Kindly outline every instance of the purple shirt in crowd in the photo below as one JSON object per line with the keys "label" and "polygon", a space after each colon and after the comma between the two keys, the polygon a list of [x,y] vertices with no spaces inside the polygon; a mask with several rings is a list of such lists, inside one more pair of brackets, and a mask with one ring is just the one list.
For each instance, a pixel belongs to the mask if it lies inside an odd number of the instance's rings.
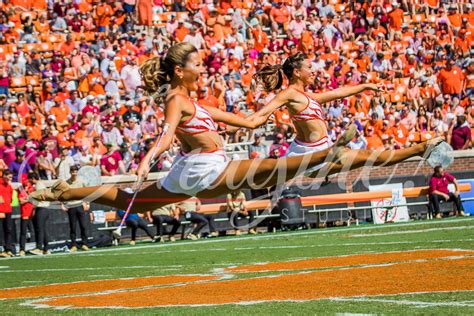
{"label": "purple shirt in crowd", "polygon": [[26,174],[26,175],[32,170],[29,164],[27,163],[21,163],[15,160],[9,166],[9,170],[13,173],[13,177],[12,181],[15,182],[19,182],[19,179],[21,179],[21,175]]}
{"label": "purple shirt in crowd", "polygon": [[454,128],[452,133],[451,144],[454,150],[458,150],[462,149],[466,142],[469,141],[470,142],[472,138],[470,128],[467,126],[463,125],[463,126]]}
{"label": "purple shirt in crowd", "polygon": [[3,160],[8,167],[12,162],[16,160],[16,149],[15,145],[11,144],[13,145],[4,145],[0,147],[0,159],[4,159]]}

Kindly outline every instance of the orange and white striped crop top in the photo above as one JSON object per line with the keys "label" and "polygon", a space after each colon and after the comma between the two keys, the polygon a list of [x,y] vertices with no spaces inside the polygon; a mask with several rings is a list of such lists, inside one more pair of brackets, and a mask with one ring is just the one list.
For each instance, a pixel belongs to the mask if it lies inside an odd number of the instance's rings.
{"label": "orange and white striped crop top", "polygon": [[304,95],[307,99],[307,104],[306,108],[292,115],[290,113],[292,121],[306,121],[318,119],[320,120],[324,120],[323,115],[323,111],[320,104],[316,101],[308,96],[307,94],[302,91],[295,89],[297,91]]}
{"label": "orange and white striped crop top", "polygon": [[208,111],[201,106],[195,101],[188,97],[194,107],[194,112],[192,116],[184,122],[179,124],[177,127],[177,132],[188,134],[198,134],[206,132],[217,132],[217,126],[213,119]]}

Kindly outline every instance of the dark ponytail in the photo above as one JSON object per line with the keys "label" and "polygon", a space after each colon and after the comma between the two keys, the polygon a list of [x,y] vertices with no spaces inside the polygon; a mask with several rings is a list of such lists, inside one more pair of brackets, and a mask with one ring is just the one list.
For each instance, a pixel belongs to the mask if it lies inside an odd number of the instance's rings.
{"label": "dark ponytail", "polygon": [[284,74],[281,65],[277,65],[273,66],[269,65],[266,65],[254,75],[254,79],[263,86],[266,91],[270,91],[280,89],[283,83],[284,79]]}
{"label": "dark ponytail", "polygon": [[284,77],[288,78],[288,80],[292,80],[294,69],[301,69],[303,62],[307,58],[306,54],[300,52],[296,54],[287,58],[283,64],[284,65],[277,65],[273,66],[267,65],[265,66],[254,75],[254,79],[261,84],[266,91],[279,90],[283,84]]}

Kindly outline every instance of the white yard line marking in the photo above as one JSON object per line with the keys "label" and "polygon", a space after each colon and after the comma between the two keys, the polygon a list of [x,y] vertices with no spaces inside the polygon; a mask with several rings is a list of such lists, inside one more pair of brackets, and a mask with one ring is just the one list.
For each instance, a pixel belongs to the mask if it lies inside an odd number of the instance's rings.
{"label": "white yard line marking", "polygon": [[463,230],[474,229],[474,226],[458,226],[456,227],[448,227],[442,228],[444,227],[436,228],[431,228],[415,230],[398,231],[382,233],[372,234],[353,234],[349,236],[351,237],[374,237],[390,235],[410,234],[417,233],[421,233],[437,231],[456,230]]}
{"label": "white yard line marking", "polygon": [[403,305],[414,305],[418,307],[444,306],[468,307],[474,307],[474,301],[450,302],[428,302],[422,301],[400,300],[380,299],[366,298],[334,298],[329,301],[346,302],[370,302],[385,303],[389,303]]}
{"label": "white yard line marking", "polygon": [[[134,307],[116,306],[101,306],[100,309],[123,309],[127,310],[138,309],[166,308],[177,307],[207,307],[229,305],[253,305],[265,303],[290,302],[295,303],[302,303],[314,301],[322,301],[326,300],[339,302],[348,301],[364,302],[366,300],[369,302],[382,302],[391,303],[408,302],[409,305],[417,305],[415,304],[409,304],[413,302],[423,304],[416,307],[442,306],[446,306],[446,304],[460,304],[458,305],[449,305],[447,306],[465,307],[469,307],[473,306],[474,301],[450,302],[452,303],[442,302],[421,302],[405,300],[404,301],[377,299],[372,299],[369,297],[346,297],[336,298],[338,297],[326,299],[325,298],[317,299],[295,300],[288,299],[284,300],[270,300],[246,301],[226,303],[208,304],[185,304],[175,305],[153,306]],[[45,308],[58,310],[71,309],[83,309],[85,310],[98,308],[96,307],[88,307],[56,306],[52,306],[41,303],[51,300],[51,297],[39,299],[29,300],[19,305],[21,305],[35,308]],[[437,291],[433,292],[423,292],[401,293],[398,295],[415,294],[452,293],[467,292],[465,291]],[[91,295],[91,293],[86,294],[66,296],[66,297],[83,296]],[[109,294],[104,292],[95,295]],[[122,290],[114,291],[111,292],[123,292]],[[373,297],[377,297],[377,295],[372,296]],[[430,304],[429,306],[424,303]],[[436,305],[430,305],[432,304],[438,304]]]}
{"label": "white yard line marking", "polygon": [[[81,271],[88,270],[88,271],[103,270],[110,270],[119,269],[117,270],[126,269],[158,269],[161,271],[167,271],[180,270],[180,267],[172,268],[164,268],[160,266],[116,266],[114,267],[95,267],[83,268],[85,267],[80,268]],[[19,270],[14,270],[0,271],[0,273],[14,273],[35,272],[49,272],[72,271],[77,271],[77,268],[60,268],[56,269],[53,268],[49,269],[41,269]]]}
{"label": "white yard line marking", "polygon": [[423,245],[431,243],[448,243],[459,242],[474,241],[474,239],[467,238],[469,239],[451,240],[443,240],[421,241],[405,241],[383,242],[371,242],[349,243],[331,244],[317,245],[295,246],[273,246],[251,247],[239,247],[226,249],[231,251],[246,250],[269,249],[282,249],[305,248],[311,248],[332,247],[357,246],[378,245],[395,245],[408,244],[406,245],[413,244],[423,244]]}
{"label": "white yard line marking", "polygon": [[339,316],[375,316],[378,314],[374,314],[358,313],[354,313],[346,312],[344,313],[337,313],[334,315]]}
{"label": "white yard line marking", "polygon": [[[209,244],[213,243],[232,242],[236,241],[241,242],[242,240],[249,241],[264,239],[275,239],[284,238],[299,237],[307,235],[326,234],[340,233],[358,230],[367,230],[390,229],[396,227],[404,227],[426,225],[441,225],[460,222],[470,222],[474,220],[474,217],[471,218],[456,219],[441,221],[420,222],[422,221],[407,223],[396,223],[388,225],[376,225],[353,227],[346,227],[326,229],[318,229],[284,233],[259,235],[251,237],[240,237],[208,239],[205,240],[174,243],[161,244],[137,245],[132,248],[128,247],[121,248],[97,249],[92,250],[94,251],[76,253],[73,255],[80,255],[82,256],[93,255],[97,253],[131,251],[141,249],[171,247],[183,247],[190,246],[195,247],[201,245]],[[72,255],[68,253],[60,253],[49,256],[37,256],[15,257],[2,259],[2,261],[11,260],[40,259],[46,259],[50,258],[54,259],[59,256]]]}

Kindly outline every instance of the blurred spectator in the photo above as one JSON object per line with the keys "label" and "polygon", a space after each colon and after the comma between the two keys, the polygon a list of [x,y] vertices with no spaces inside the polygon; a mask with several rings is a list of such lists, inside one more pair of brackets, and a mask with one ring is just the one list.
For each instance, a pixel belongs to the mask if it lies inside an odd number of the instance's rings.
{"label": "blurred spectator", "polygon": [[33,173],[27,174],[22,175],[21,180],[22,187],[19,191],[20,211],[20,215],[21,219],[20,224],[19,252],[19,256],[26,256],[26,243],[28,235],[28,231],[31,232],[33,231],[32,219],[34,210],[34,205],[28,201],[28,197],[35,189],[35,185],[39,179],[37,175]]}
{"label": "blurred spectator", "polygon": [[135,96],[135,91],[137,87],[141,85],[141,79],[137,62],[135,55],[126,57],[126,62],[125,66],[121,69],[121,78],[123,82],[126,93],[133,97]]}
{"label": "blurred spectator", "polygon": [[[154,237],[151,231],[148,227],[148,223],[136,213],[129,213],[126,218],[125,221],[126,227],[130,228],[131,230],[131,236],[130,245],[134,246],[136,243],[136,233],[139,227],[141,229],[154,241]],[[122,210],[117,210],[117,214],[120,219],[123,219],[126,213]]]}
{"label": "blurred spectator", "polygon": [[16,147],[14,143],[14,139],[12,135],[7,135],[4,144],[0,148],[0,159],[2,159],[7,166],[10,166],[12,162],[16,161]]}
{"label": "blurred spectator", "polygon": [[249,158],[253,159],[256,158],[267,158],[269,155],[269,149],[268,145],[264,144],[262,141],[263,134],[257,131],[254,135],[254,139],[255,139],[253,144],[249,145]]}
{"label": "blurred spectator", "polygon": [[74,159],[70,156],[70,152],[69,148],[65,147],[61,147],[60,150],[60,156],[58,157],[54,160],[54,164],[56,171],[56,172],[58,179],[61,179],[66,181],[70,179],[71,175],[70,171],[71,169],[75,164]]}
{"label": "blurred spectator", "polygon": [[230,78],[228,82],[228,88],[225,94],[226,105],[227,107],[227,112],[231,112],[234,106],[240,102],[244,100],[244,95],[242,89],[236,85],[235,80],[236,79]]}
{"label": "blurred spectator", "polygon": [[195,240],[199,239],[201,235],[201,230],[207,225],[209,228],[209,232],[211,237],[215,237],[219,235],[214,226],[214,221],[212,215],[208,214],[204,214],[198,213],[202,204],[198,198],[191,198],[177,204],[176,206],[181,214],[184,214],[184,218],[189,221],[196,225],[190,234],[188,234],[188,239]]}
{"label": "blurred spectator", "polygon": [[102,141],[106,144],[108,144],[116,148],[123,144],[123,136],[120,132],[118,128],[114,126],[114,122],[111,120],[105,121],[105,125],[102,132]]}
{"label": "blurred spectator", "polygon": [[359,130],[356,134],[356,136],[348,145],[348,147],[355,150],[362,149],[367,149],[368,144],[367,141],[363,135]]}
{"label": "blurred spectator", "polygon": [[468,123],[467,124],[466,117],[462,114],[457,116],[456,124],[453,121],[448,133],[448,142],[450,143],[454,150],[458,150],[467,149],[471,147],[472,139],[471,130]]}
{"label": "blurred spectator", "polygon": [[401,120],[400,115],[396,115],[395,118],[395,122],[393,126],[391,127],[390,132],[394,139],[395,143],[398,148],[404,148],[407,143],[408,138],[409,134],[407,127],[405,125],[401,124]]}
{"label": "blurred spectator", "polygon": [[[245,205],[246,200],[245,195],[242,191],[233,191],[227,195],[227,214],[231,223],[235,230],[236,235],[241,235],[240,229],[238,223],[238,218],[245,218],[249,217],[248,223],[249,227],[253,221],[255,216],[254,211],[248,211]],[[249,231],[250,234],[256,234],[255,228],[250,228]]]}
{"label": "blurred spectator", "polygon": [[131,145],[131,150],[136,152],[139,148],[139,144],[142,136],[141,127],[136,123],[138,122],[137,118],[133,117],[131,117],[128,121],[123,133],[124,139],[125,142]]}
{"label": "blurred spectator", "polygon": [[[50,254],[49,247],[48,222],[49,222],[51,202],[39,202],[36,206],[34,211],[33,222],[34,226],[36,247],[32,250],[28,252],[35,255],[46,255]],[[45,189],[47,187],[45,181],[31,181],[34,186],[34,191]]]}
{"label": "blurred spectator", "polygon": [[13,189],[11,185],[13,174],[8,170],[4,170],[2,178],[0,181],[0,223],[2,227],[3,235],[3,252],[0,253],[0,257],[9,257],[13,256],[14,247],[13,240],[13,234],[12,205]]}
{"label": "blurred spectator", "polygon": [[460,96],[464,83],[464,75],[462,70],[457,66],[455,66],[455,60],[451,59],[446,61],[446,67],[439,72],[438,79],[442,94],[449,94],[454,97],[455,96]]}
{"label": "blurred spectator", "polygon": [[[440,212],[440,202],[442,201],[446,202],[451,201],[454,203],[455,209],[457,214],[461,216],[465,216],[463,207],[460,199],[459,192],[459,188],[457,180],[450,174],[444,171],[444,169],[440,166],[434,167],[434,173],[431,178],[429,187],[430,195],[429,206],[429,210],[432,215],[434,211],[434,213],[436,218],[442,218],[442,214]],[[455,192],[453,193],[448,190],[448,183],[453,183],[455,187]]]}
{"label": "blurred spectator", "polygon": [[272,22],[272,26],[273,30],[277,32],[280,30],[286,30],[288,26],[288,23],[290,19],[290,12],[287,7],[284,1],[281,0],[277,1],[276,6],[272,7],[271,11],[270,12],[270,21]]}
{"label": "blurred spectator", "polygon": [[102,156],[101,161],[101,167],[102,175],[111,176],[121,174],[126,174],[123,162],[120,153],[116,150],[112,144],[106,144],[107,152]]}
{"label": "blurred spectator", "polygon": [[25,153],[23,150],[19,149],[17,150],[16,151],[16,160],[10,163],[9,168],[13,175],[13,182],[19,182],[23,175],[27,175],[28,173],[32,172],[32,170],[30,166],[25,160]]}
{"label": "blurred spectator", "polygon": [[[90,220],[89,211],[89,203],[81,201],[72,201],[64,204],[63,210],[67,212],[69,221],[70,235],[71,243],[70,252],[77,252],[76,228],[78,223],[80,229],[82,245],[81,250],[85,251],[89,251],[88,232],[88,224]],[[86,185],[83,180],[82,180],[77,177],[79,168],[74,165],[70,169],[70,177],[67,181],[71,188],[78,188],[85,187]]]}
{"label": "blurred spectator", "polygon": [[289,145],[286,141],[284,135],[281,133],[279,133],[275,135],[275,139],[273,144],[271,145],[269,150],[271,154],[274,150],[278,150],[278,156],[275,158],[284,157],[288,151]]}
{"label": "blurred spectator", "polygon": [[165,206],[160,208],[159,208],[148,214],[150,222],[156,226],[157,233],[155,237],[155,241],[160,242],[164,242],[163,236],[164,234],[164,230],[163,223],[165,223],[172,226],[172,227],[169,233],[169,240],[172,242],[176,241],[174,236],[177,232],[181,224],[179,217],[179,211],[175,204],[169,204]]}

